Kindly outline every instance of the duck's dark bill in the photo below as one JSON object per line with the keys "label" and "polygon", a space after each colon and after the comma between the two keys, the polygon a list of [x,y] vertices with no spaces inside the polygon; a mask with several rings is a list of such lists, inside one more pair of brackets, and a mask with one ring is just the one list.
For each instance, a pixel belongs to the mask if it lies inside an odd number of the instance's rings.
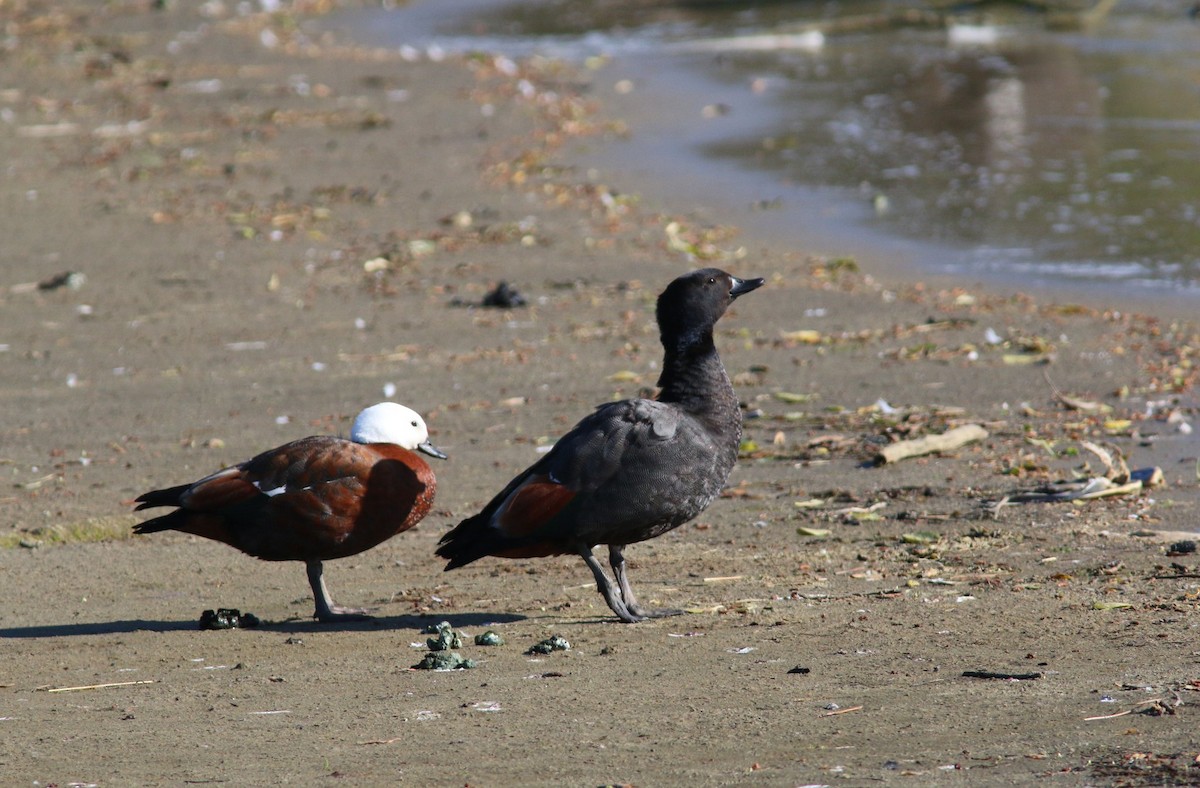
{"label": "duck's dark bill", "polygon": [[426,441],[417,446],[417,450],[428,455],[441,459],[447,459],[447,455],[434,446],[430,442]]}
{"label": "duck's dark bill", "polygon": [[765,283],[765,278],[757,278],[745,280],[735,277],[731,277],[733,285],[730,291],[731,298],[736,298],[744,294],[753,291]]}

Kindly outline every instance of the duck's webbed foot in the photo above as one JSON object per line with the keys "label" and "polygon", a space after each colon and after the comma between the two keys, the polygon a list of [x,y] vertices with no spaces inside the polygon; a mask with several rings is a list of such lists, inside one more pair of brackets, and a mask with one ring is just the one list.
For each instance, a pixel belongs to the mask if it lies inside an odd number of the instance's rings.
{"label": "duck's webbed foot", "polygon": [[592,571],[599,591],[612,611],[625,623],[635,623],[644,619],[644,616],[634,612],[629,609],[622,595],[607,576],[589,547],[584,546],[578,549],[579,554],[585,561]]}
{"label": "duck's webbed foot", "polygon": [[683,614],[684,610],[672,608],[664,608],[658,609],[642,607],[638,602],[633,592],[628,579],[623,551],[624,545],[609,545],[609,560],[618,584],[621,595],[627,610],[634,615],[643,618],[654,618],[674,616]]}

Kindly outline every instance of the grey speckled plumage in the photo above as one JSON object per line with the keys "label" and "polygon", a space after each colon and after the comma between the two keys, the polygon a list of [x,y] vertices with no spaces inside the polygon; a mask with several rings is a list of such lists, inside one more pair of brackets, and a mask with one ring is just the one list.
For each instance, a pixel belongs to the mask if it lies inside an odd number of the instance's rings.
{"label": "grey speckled plumage", "polygon": [[[698,516],[719,494],[736,460],[741,437],[741,417],[737,399],[711,336],[715,324],[734,299],[763,285],[763,279],[743,280],[711,267],[676,278],[659,296],[656,313],[665,354],[658,398],[625,400],[600,406],[563,437],[547,455],[514,479],[477,514],[464,520],[441,539],[437,554],[448,559],[447,571],[486,556],[521,558],[574,553],[584,558],[596,578],[598,589],[617,616],[627,622],[680,612],[647,610],[639,605],[628,582],[623,554],[625,545],[656,537]],[[606,544],[617,585],[611,582],[591,551],[597,545]]]}

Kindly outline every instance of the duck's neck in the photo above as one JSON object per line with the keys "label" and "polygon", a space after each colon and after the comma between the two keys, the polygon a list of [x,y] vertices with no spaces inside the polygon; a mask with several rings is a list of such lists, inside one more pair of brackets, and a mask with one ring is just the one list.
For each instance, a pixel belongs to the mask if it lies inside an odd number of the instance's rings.
{"label": "duck's neck", "polygon": [[673,402],[698,415],[715,415],[724,416],[739,411],[736,396],[714,344],[710,329],[697,335],[671,341],[664,339],[665,351],[663,369],[658,382],[661,390],[658,399],[664,402]]}

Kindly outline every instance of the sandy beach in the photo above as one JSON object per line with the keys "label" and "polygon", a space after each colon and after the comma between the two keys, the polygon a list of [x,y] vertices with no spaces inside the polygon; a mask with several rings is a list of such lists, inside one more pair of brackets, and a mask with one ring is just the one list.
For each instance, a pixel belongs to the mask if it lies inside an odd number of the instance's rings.
{"label": "sandy beach", "polygon": [[[637,132],[602,67],[372,50],[316,33],[306,22],[336,2],[292,2],[274,14],[240,13],[235,3],[1,1],[0,142],[5,240],[0,256],[0,468],[7,482],[0,496],[0,772],[11,785],[378,784],[444,785],[1193,784],[1200,782],[1200,560],[1197,556],[1196,327],[1182,308],[1150,315],[1147,304],[1051,301],[962,282],[889,280],[885,260],[833,258],[720,224],[690,200],[640,199],[637,181],[578,166],[578,153]],[[598,402],[652,393],[660,357],[653,298],[677,274],[706,265],[768,281],[721,320],[716,341],[746,412],[746,442],[725,494],[695,521],[625,552],[642,598],[688,614],[626,626],[615,621],[578,557],[482,561],[447,574],[432,553],[441,534],[478,508]],[[131,499],[152,488],[186,482],[299,436],[346,433],[357,411],[385,398],[416,408],[445,453],[434,510],[416,529],[325,569],[336,600],[377,610],[373,622],[317,625],[302,566],[259,562],[218,543],[178,534],[132,535]],[[477,668],[445,672],[411,670],[426,652],[424,628],[444,620],[468,635],[461,651]],[[883,447],[975,424],[987,437],[948,450],[880,464]],[[199,631],[202,610],[234,607],[263,620],[255,629]],[[513,310],[479,305],[502,280],[528,301]],[[569,651],[525,653],[551,634],[571,642]],[[1059,501],[1022,499],[1058,480]],[[493,629],[505,645],[474,646],[469,637]]]}

